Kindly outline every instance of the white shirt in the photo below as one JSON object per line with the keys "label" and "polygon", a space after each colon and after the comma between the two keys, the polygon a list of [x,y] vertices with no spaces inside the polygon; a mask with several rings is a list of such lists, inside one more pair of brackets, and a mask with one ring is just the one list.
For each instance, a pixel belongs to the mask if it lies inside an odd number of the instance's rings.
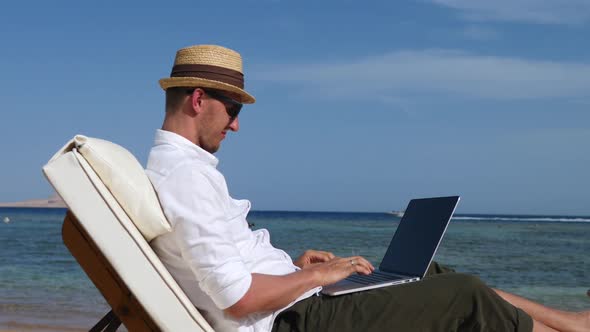
{"label": "white shirt", "polygon": [[[164,212],[172,227],[172,232],[158,237],[151,242],[151,246],[183,290],[216,331],[270,331],[276,315],[285,308],[272,313],[254,314],[237,321],[223,314],[223,310],[233,305],[245,295],[252,281],[251,272],[283,276],[300,269],[293,264],[289,255],[271,245],[269,232],[265,229],[251,231],[246,220],[250,207],[249,200],[237,200],[230,197],[224,177],[216,168],[219,159],[178,134],[158,129],[155,138],[155,142],[149,156],[146,172],[155,188]],[[308,297],[319,290],[313,289],[301,296],[297,301]]]}

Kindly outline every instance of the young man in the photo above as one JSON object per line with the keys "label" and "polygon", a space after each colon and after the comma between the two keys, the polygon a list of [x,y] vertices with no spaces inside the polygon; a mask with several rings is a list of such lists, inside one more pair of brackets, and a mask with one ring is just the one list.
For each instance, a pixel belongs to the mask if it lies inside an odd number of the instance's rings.
{"label": "young man", "polygon": [[154,145],[149,156],[147,172],[157,192],[165,214],[174,230],[151,241],[153,248],[190,299],[215,329],[221,331],[446,331],[590,331],[590,312],[570,313],[553,310],[507,293],[490,289],[477,278],[447,270],[433,263],[428,276],[421,282],[334,297],[324,297],[319,294],[320,287],[334,283],[354,273],[370,274],[375,268],[361,256],[340,258],[328,252],[309,250],[293,262],[287,254],[271,245],[269,233],[265,230],[250,231],[246,218],[251,202],[231,198],[224,177],[216,168],[218,161],[214,155],[229,131],[239,131],[238,115],[243,105],[254,103],[255,99],[245,91],[241,57],[237,52],[219,46],[203,45],[184,48],[177,52],[171,77],[160,80],[160,84],[166,92],[166,114],[162,129],[157,131]]}

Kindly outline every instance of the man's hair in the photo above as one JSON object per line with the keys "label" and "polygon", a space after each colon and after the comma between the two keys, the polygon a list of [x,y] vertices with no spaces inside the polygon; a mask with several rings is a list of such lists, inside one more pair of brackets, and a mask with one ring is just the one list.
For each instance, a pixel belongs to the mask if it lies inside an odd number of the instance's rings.
{"label": "man's hair", "polygon": [[182,87],[174,87],[166,89],[166,100],[165,105],[166,113],[170,113],[179,110],[182,106],[184,102],[189,95],[187,92],[190,88]]}

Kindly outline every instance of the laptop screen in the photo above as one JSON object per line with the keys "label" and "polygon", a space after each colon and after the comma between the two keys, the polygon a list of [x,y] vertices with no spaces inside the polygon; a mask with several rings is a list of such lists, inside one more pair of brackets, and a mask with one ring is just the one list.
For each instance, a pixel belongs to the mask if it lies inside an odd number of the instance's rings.
{"label": "laptop screen", "polygon": [[424,276],[440,242],[459,200],[458,196],[418,199],[411,200],[407,207],[379,268],[383,271],[413,276]]}

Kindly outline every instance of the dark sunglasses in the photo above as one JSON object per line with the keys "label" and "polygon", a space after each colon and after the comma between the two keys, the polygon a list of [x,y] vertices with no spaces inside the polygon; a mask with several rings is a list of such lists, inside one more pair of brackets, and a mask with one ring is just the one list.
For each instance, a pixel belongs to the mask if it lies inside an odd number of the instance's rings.
{"label": "dark sunglasses", "polygon": [[[232,119],[236,118],[239,114],[243,106],[243,104],[217,91],[208,89],[202,89],[205,93],[214,99],[218,100],[224,104],[227,113]],[[194,91],[194,89],[190,90],[187,90],[187,93],[192,94]]]}

